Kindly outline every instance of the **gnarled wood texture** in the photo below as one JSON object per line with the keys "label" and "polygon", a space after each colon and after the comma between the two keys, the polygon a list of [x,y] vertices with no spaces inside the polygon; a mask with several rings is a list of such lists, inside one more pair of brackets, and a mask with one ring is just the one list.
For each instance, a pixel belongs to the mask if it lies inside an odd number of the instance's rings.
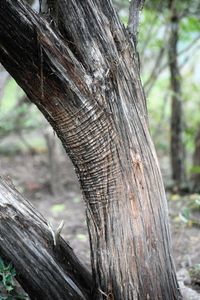
{"label": "gnarled wood texture", "polygon": [[137,53],[126,31],[120,22],[109,0],[66,0],[59,1],[52,16],[51,28],[47,22],[20,1],[1,0],[0,5],[0,61],[16,80],[49,121],[60,138],[76,169],[85,201],[91,249],[91,259],[96,291],[93,299],[137,300],[154,299],[173,300],[181,299],[171,255],[171,246],[168,222],[166,198],[155,151],[148,130],[146,111],[146,103],[139,75]]}
{"label": "gnarled wood texture", "polygon": [[2,178],[0,178],[0,255],[5,259],[12,262],[17,272],[17,279],[21,284],[24,289],[32,299],[40,300],[71,299],[84,300],[91,299],[92,289],[92,278],[89,273],[78,260],[74,254],[71,248],[60,236],[54,237],[52,231],[43,218],[32,206],[29,202],[20,195],[14,187]]}

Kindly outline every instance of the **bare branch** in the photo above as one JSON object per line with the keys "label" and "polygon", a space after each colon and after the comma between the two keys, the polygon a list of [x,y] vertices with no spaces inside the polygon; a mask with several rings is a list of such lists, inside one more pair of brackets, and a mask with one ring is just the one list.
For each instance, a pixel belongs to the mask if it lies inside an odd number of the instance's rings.
{"label": "bare branch", "polygon": [[[162,47],[159,52],[153,68],[151,74],[144,84],[145,92],[147,96],[150,92],[156,81],[158,77],[168,66],[168,62],[164,62],[163,64],[160,64],[161,60],[160,58],[161,56],[161,52],[163,52]],[[198,48],[199,50],[200,45],[196,45],[199,41],[200,39],[200,35],[198,35],[192,42],[188,44],[185,48],[178,52],[177,56],[179,57],[188,52],[194,47],[196,52]],[[180,69],[186,64],[192,55],[187,55],[180,65]]]}
{"label": "bare branch", "polygon": [[130,6],[129,12],[128,29],[129,33],[133,40],[135,45],[137,44],[138,27],[139,25],[139,14],[142,9],[144,4],[144,0],[132,0]]}
{"label": "bare branch", "polygon": [[[142,61],[142,59],[149,43],[152,39],[152,37],[157,35],[158,31],[160,30],[160,26],[157,26],[156,22],[157,16],[156,14],[155,16],[152,23],[148,25],[148,30],[145,38],[140,48],[141,48],[140,53],[140,61]],[[141,64],[142,66],[142,63]]]}
{"label": "bare branch", "polygon": [[90,274],[81,264],[74,254],[70,246],[60,237],[56,246],[54,244],[50,228],[41,215],[37,213],[30,203],[19,194],[12,184],[0,177],[0,241],[0,255],[5,259],[13,264],[17,272],[17,279],[28,294],[33,299],[55,300],[70,299],[83,300],[90,299],[90,294],[92,286],[92,280]]}
{"label": "bare branch", "polygon": [[151,73],[150,74],[148,79],[144,84],[144,88],[148,87],[149,86],[151,87],[152,80],[153,82],[157,76],[157,72],[159,68],[160,64],[162,61],[165,51],[165,47],[163,47],[165,46],[161,47],[157,57],[155,61],[155,64],[153,68]]}
{"label": "bare branch", "polygon": [[[26,5],[19,1],[15,2],[2,0],[0,3],[0,37],[1,41],[0,50],[0,60],[4,66],[15,79],[33,101],[33,100],[42,108],[45,101],[51,97],[55,100],[59,97],[59,93],[62,89],[69,90],[71,95],[68,99],[68,103],[70,106],[70,99],[74,99],[74,95],[86,97],[89,93],[87,85],[88,77],[82,64],[78,61],[71,51],[56,34],[50,27],[47,22]],[[50,94],[53,86],[55,94]],[[14,30],[9,30],[11,25]],[[21,47],[22,44],[27,47]],[[23,56],[23,64],[21,62]]]}

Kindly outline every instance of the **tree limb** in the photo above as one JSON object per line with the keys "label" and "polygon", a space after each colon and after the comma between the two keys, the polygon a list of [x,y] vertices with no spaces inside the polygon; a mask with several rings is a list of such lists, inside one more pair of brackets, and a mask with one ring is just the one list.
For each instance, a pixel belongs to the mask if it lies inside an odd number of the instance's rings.
{"label": "tree limb", "polygon": [[144,4],[144,0],[132,0],[130,6],[129,12],[128,29],[129,33],[133,40],[135,45],[137,44],[138,27],[139,25],[139,14],[142,9]]}
{"label": "tree limb", "polygon": [[[87,78],[86,73],[82,65],[77,60],[71,51],[52,30],[46,21],[33,11],[29,6],[24,4],[20,1],[16,1],[13,5],[13,1],[3,0],[0,4],[0,8],[2,17],[0,21],[0,37],[1,41],[0,50],[0,56],[2,63],[12,76],[17,79],[20,86],[29,93],[31,100],[35,99],[38,103],[39,98],[42,106],[44,104],[45,96],[47,97],[48,91],[52,85],[59,90],[60,88],[61,81],[68,81],[67,87],[73,92],[80,95],[81,92],[86,93],[86,87],[85,82]],[[17,31],[13,30],[9,30],[9,25],[18,28]],[[20,63],[23,56],[25,58],[24,63]],[[26,45],[26,47],[22,47],[19,45]],[[46,89],[42,90],[45,85]],[[63,66],[67,67],[64,70]],[[9,17],[9,23],[7,20]]]}
{"label": "tree limb", "polygon": [[46,222],[40,214],[36,212],[30,203],[18,193],[11,183],[0,177],[0,254],[3,258],[12,263],[16,270],[17,274],[17,279],[24,289],[32,299],[56,300],[73,299],[82,300],[91,299],[91,290],[93,285],[91,277],[89,273],[78,260],[70,246],[60,237],[58,237],[57,245],[54,245],[51,231]]}
{"label": "tree limb", "polygon": [[[59,115],[68,111],[69,118],[84,106],[88,99],[92,97],[100,97],[102,100],[96,100],[96,105],[102,107],[106,104],[103,96],[97,96],[97,91],[95,86],[99,85],[104,87],[115,72],[117,66],[120,71],[119,64],[123,65],[123,56],[128,55],[130,60],[133,65],[134,73],[138,71],[137,60],[134,56],[134,50],[126,35],[125,31],[119,26],[118,30],[115,29],[117,22],[114,14],[113,20],[108,20],[103,13],[99,15],[98,7],[104,5],[99,1],[95,4],[89,0],[83,3],[79,0],[75,1],[70,0],[65,2],[62,12],[64,15],[58,20],[63,20],[66,14],[68,16],[59,28],[63,35],[64,40],[50,28],[49,24],[29,7],[20,1],[2,0],[0,3],[0,35],[1,42],[0,49],[0,59],[4,66],[24,90],[30,99],[35,103],[55,129],[55,118]],[[141,101],[143,104],[143,110],[142,114],[146,116],[146,101],[142,92],[140,83],[134,75],[135,80],[134,85],[137,85],[137,89],[131,87],[133,94],[139,92]],[[111,5],[106,0],[104,2],[109,4],[107,10],[104,8],[108,15]],[[133,77],[130,71],[125,76]],[[62,99],[67,94],[67,101]],[[22,56],[24,60],[22,65],[21,61]],[[21,47],[21,45],[26,45],[26,47]],[[105,93],[105,88],[101,93]]]}
{"label": "tree limb", "polygon": [[[163,52],[163,48],[164,48],[165,51],[165,47],[162,47],[159,52],[155,61],[155,65],[154,65],[150,76],[149,77],[144,83],[145,92],[146,96],[148,96],[158,77],[168,66],[168,62],[164,62],[163,64],[160,64],[161,52]],[[195,45],[199,42],[200,38],[200,35],[198,35],[198,36],[194,38],[195,39],[184,48],[177,53],[177,55],[178,57],[183,55],[188,52],[190,52],[190,51],[193,47],[196,53],[199,46],[200,45]],[[191,54],[189,55],[187,55],[180,65],[180,69],[185,65],[191,56]]]}

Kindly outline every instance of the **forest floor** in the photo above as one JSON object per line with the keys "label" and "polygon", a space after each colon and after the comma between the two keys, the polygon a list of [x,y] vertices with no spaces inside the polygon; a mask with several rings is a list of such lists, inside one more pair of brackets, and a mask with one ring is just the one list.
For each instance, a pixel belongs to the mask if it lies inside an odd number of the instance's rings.
{"label": "forest floor", "polygon": [[[38,211],[52,224],[53,228],[57,228],[63,219],[64,221],[64,227],[62,233],[63,238],[68,241],[80,259],[90,268],[89,242],[85,218],[85,211],[84,204],[82,200],[79,185],[72,165],[69,159],[67,159],[63,152],[60,152],[56,158],[56,176],[54,173],[54,180],[57,186],[52,188],[51,171],[47,153],[41,153],[33,154],[27,153],[22,155],[20,153],[13,156],[0,155],[0,175],[5,175],[10,177],[19,191],[29,199]],[[199,203],[200,195],[195,194],[182,196],[175,193],[168,195],[169,212],[171,227],[174,257],[177,270],[190,268],[191,266],[198,265],[200,268],[200,228],[192,218],[196,220],[200,220],[200,210],[195,210],[191,203]],[[52,189],[57,190],[53,195]]]}

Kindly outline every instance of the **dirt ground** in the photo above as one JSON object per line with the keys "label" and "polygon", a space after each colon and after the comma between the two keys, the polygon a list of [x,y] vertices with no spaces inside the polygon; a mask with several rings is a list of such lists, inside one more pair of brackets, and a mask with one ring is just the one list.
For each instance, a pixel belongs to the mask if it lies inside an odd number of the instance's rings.
{"label": "dirt ground", "polygon": [[[52,190],[51,181],[51,170],[47,153],[33,154],[28,153],[11,156],[0,155],[0,175],[5,175],[10,177],[20,192],[24,194],[41,213],[52,224],[53,228],[57,228],[63,219],[64,221],[64,227],[62,233],[63,238],[68,241],[80,259],[90,268],[89,244],[85,218],[85,211],[84,204],[82,200],[78,182],[72,165],[70,161],[63,152],[59,152],[56,166],[57,172],[56,176],[57,188],[58,192],[55,196],[51,191]],[[183,205],[180,197],[176,195],[173,196],[169,195],[169,213],[171,224],[174,257],[177,270],[196,264],[200,264],[200,228],[186,224],[180,221],[179,215]],[[200,212],[197,217],[200,218]]]}

